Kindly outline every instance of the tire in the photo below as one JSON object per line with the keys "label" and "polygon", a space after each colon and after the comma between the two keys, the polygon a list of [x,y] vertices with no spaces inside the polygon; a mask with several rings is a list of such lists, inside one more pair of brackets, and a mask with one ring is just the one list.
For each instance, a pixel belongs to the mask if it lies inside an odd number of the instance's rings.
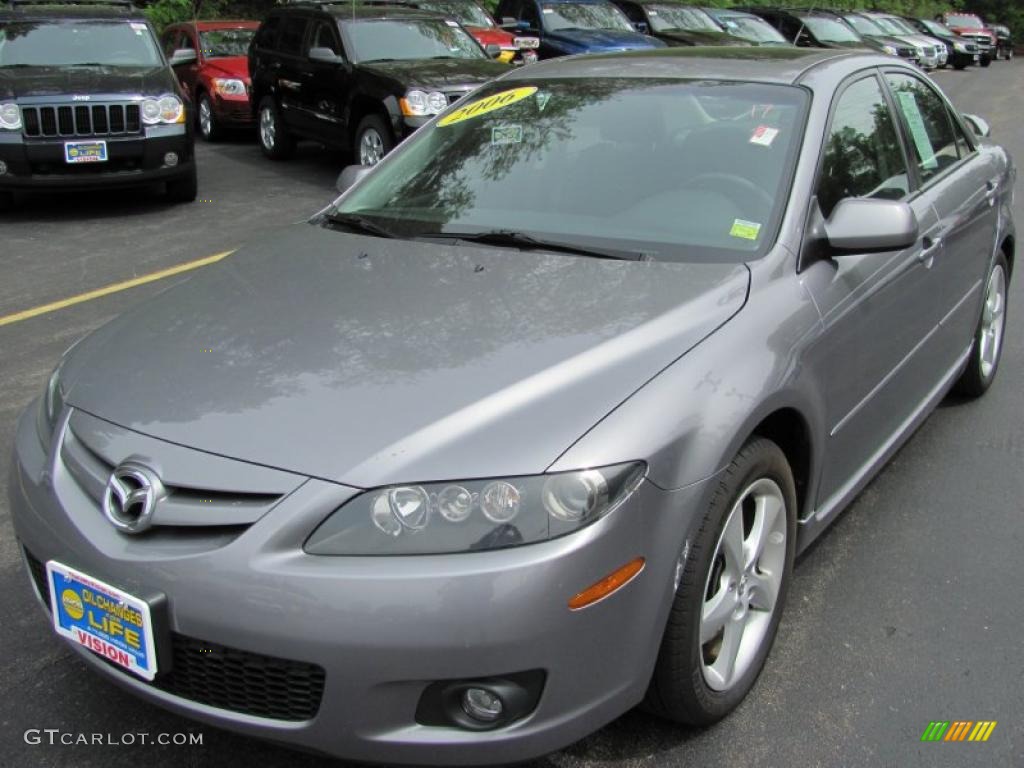
{"label": "tire", "polygon": [[954,69],[958,71],[962,71],[966,69],[968,65],[965,63],[961,63],[957,64],[954,64]]}
{"label": "tire", "polygon": [[224,130],[217,120],[209,95],[202,91],[197,101],[197,126],[199,135],[208,142],[216,142],[223,138]]}
{"label": "tire", "polygon": [[258,131],[260,148],[265,156],[276,161],[285,160],[291,156],[294,151],[295,145],[294,140],[285,127],[279,110],[272,96],[265,96],[260,102],[257,113]]}
{"label": "tire", "polygon": [[15,204],[15,200],[13,192],[7,191],[0,191],[0,213],[12,210]]}
{"label": "tire", "polygon": [[1009,277],[1008,265],[1004,255],[1000,254],[996,259],[985,284],[985,295],[967,366],[954,386],[954,393],[974,399],[982,396],[990,387],[996,376],[1005,342],[1006,318]]}
{"label": "tire", "polygon": [[359,123],[355,134],[353,148],[353,156],[358,164],[370,166],[375,165],[396,145],[389,126],[382,116],[375,114],[371,114],[364,117]]}
{"label": "tire", "polygon": [[[724,473],[694,537],[689,541],[678,566],[675,596],[644,705],[651,712],[680,723],[703,726],[718,721],[734,709],[749,692],[764,666],[778,627],[793,566],[796,530],[796,492],[792,472],[782,450],[769,439],[754,437],[743,447]],[[735,546],[736,538],[724,536],[727,527],[746,542],[756,534],[761,499],[783,505],[763,539],[763,551],[739,578],[731,552],[743,552]],[[747,647],[741,647],[730,676],[722,652],[730,630],[748,641]],[[717,601],[725,610],[719,613],[722,629],[708,632],[702,645],[703,611]],[[771,583],[773,574],[777,577],[775,599],[770,601],[770,593],[757,589],[758,583]],[[770,608],[749,605],[743,601],[770,603]],[[735,543],[732,548],[726,544],[727,538]],[[709,629],[718,622],[708,621]],[[755,512],[749,512],[752,499]]]}
{"label": "tire", "polygon": [[986,57],[984,55],[981,59],[980,63],[982,67],[987,68],[991,65],[992,61],[991,55]]}
{"label": "tire", "polygon": [[166,197],[170,202],[177,203],[187,203],[194,202],[197,196],[197,174],[194,163],[190,172],[182,177],[166,183]]}

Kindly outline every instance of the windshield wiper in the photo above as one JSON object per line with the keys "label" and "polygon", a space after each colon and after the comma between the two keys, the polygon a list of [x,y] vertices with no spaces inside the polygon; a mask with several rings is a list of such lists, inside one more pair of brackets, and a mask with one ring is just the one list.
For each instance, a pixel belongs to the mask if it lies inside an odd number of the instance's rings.
{"label": "windshield wiper", "polygon": [[371,220],[367,217],[356,214],[334,213],[325,216],[324,221],[332,227],[342,227],[351,231],[378,237],[391,239],[398,238],[397,234]]}
{"label": "windshield wiper", "polygon": [[435,238],[501,247],[511,247],[523,250],[540,250],[606,259],[634,261],[644,261],[650,259],[647,254],[635,251],[597,247],[555,240],[548,240],[512,230],[498,229],[476,233],[463,233],[447,232],[419,235],[423,238]]}

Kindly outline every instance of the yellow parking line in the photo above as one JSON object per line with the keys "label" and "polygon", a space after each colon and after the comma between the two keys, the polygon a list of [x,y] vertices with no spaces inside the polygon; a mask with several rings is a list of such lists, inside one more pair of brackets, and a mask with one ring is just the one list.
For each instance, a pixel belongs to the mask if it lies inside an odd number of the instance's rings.
{"label": "yellow parking line", "polygon": [[88,301],[199,268],[216,262],[231,254],[233,249],[178,265],[159,271],[113,284],[64,299],[5,316],[0,317],[0,327],[49,313]]}

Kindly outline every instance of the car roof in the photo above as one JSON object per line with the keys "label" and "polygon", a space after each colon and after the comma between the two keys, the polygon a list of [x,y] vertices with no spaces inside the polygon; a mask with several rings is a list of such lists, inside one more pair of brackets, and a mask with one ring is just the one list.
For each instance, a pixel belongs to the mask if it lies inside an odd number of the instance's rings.
{"label": "car roof", "polygon": [[94,0],[15,0],[11,2],[0,1],[0,19],[11,20],[21,19],[28,20],[61,19],[72,20],[76,19],[89,20],[145,20],[144,13],[126,0],[109,0],[98,2]]}
{"label": "car roof", "polygon": [[[408,6],[379,4],[364,4],[344,2],[320,3],[314,6],[335,17],[340,21],[349,20],[376,20],[416,18],[423,19],[437,19],[444,18],[443,14],[439,14],[434,12]],[[308,5],[296,4],[287,7],[292,8],[308,8]]]}
{"label": "car roof", "polygon": [[607,54],[594,54],[550,59],[513,71],[501,79],[509,81],[543,78],[600,78],[604,77],[686,79],[710,81],[731,81],[793,85],[809,72],[831,67],[848,68],[851,72],[862,66],[894,64],[893,58],[875,53],[866,48],[863,52],[826,49],[757,47],[694,47],[667,48]]}

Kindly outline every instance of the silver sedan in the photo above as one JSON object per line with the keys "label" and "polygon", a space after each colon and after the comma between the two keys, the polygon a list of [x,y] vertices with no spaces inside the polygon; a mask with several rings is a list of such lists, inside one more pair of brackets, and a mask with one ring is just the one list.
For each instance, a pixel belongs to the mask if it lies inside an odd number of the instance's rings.
{"label": "silver sedan", "polygon": [[638,704],[678,722],[706,725],[727,715],[756,683],[775,636],[797,554],[817,537],[951,390],[978,397],[994,382],[1003,346],[1015,237],[1010,208],[1015,172],[1006,152],[985,138],[983,120],[962,116],[921,72],[889,57],[843,52],[728,48],[566,58],[516,70],[455,103],[372,170],[346,169],[341,198],[309,221],[246,248],[103,327],[69,350],[18,425],[11,484],[13,522],[33,585],[51,625],[92,669],[137,695],[189,717],[260,737],[357,760],[443,765],[513,762],[564,747]]}

